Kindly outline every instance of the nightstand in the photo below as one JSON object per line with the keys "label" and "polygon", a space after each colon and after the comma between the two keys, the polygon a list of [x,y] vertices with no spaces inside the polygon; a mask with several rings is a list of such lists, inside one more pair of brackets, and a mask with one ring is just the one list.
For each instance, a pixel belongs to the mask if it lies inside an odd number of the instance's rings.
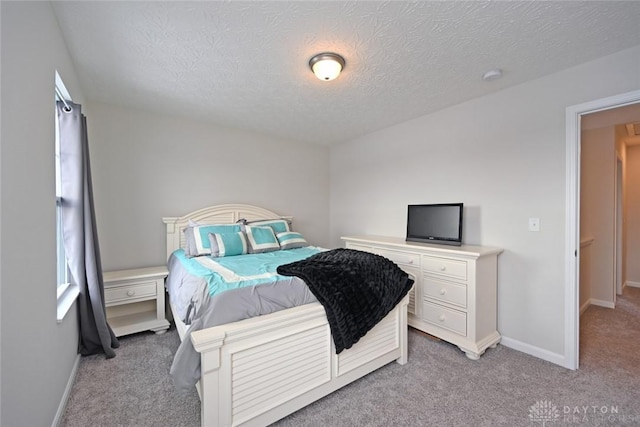
{"label": "nightstand", "polygon": [[167,268],[164,266],[104,272],[103,276],[104,282],[105,302],[108,322],[116,336],[120,336],[148,330],[154,331],[158,334],[164,333],[169,327],[169,323],[165,317],[165,298],[164,281],[168,273]]}

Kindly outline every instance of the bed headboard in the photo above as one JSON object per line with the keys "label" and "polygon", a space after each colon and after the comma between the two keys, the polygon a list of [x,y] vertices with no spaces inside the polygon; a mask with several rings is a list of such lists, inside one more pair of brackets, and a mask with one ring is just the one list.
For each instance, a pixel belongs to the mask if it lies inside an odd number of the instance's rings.
{"label": "bed headboard", "polygon": [[283,218],[291,220],[293,217],[285,217],[263,208],[255,206],[243,204],[224,204],[203,208],[179,217],[163,217],[163,221],[166,225],[166,242],[167,260],[174,250],[184,247],[185,242],[183,228],[188,225],[190,220],[203,224],[233,224],[243,218],[248,220],[265,219]]}

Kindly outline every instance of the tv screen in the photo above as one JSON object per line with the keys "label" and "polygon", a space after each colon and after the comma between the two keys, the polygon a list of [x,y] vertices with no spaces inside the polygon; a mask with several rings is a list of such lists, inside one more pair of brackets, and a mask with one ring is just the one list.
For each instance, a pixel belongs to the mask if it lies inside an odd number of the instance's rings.
{"label": "tv screen", "polygon": [[407,226],[407,233],[406,240],[411,241],[442,244],[460,246],[462,242],[463,203],[452,203],[448,204],[434,204],[408,205]]}

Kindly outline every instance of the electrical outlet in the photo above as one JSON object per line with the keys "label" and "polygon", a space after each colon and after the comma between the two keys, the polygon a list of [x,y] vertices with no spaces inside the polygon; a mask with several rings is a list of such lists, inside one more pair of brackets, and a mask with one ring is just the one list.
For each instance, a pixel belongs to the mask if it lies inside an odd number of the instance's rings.
{"label": "electrical outlet", "polygon": [[529,231],[534,232],[539,232],[540,230],[540,219],[538,218],[529,218],[528,227]]}

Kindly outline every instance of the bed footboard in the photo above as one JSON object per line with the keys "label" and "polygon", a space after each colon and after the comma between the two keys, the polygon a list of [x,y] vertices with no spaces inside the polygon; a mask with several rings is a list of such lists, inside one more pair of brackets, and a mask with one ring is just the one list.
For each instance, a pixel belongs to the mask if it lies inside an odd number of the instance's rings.
{"label": "bed footboard", "polygon": [[200,382],[202,425],[207,427],[220,426],[261,426],[274,422],[394,360],[401,364],[407,363],[407,296],[379,323],[351,348],[336,355],[324,309],[319,303],[309,304],[250,319],[193,332],[191,338],[194,348],[201,353],[201,378]]}

